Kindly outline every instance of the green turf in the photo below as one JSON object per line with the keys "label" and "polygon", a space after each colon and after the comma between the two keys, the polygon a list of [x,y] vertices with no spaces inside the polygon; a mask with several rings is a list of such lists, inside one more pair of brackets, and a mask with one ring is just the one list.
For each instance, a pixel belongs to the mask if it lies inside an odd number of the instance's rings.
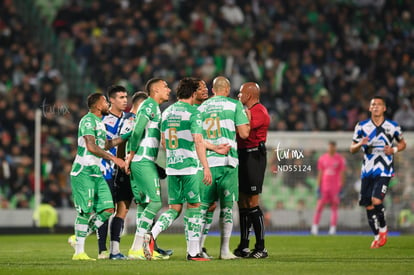
{"label": "green turf", "polygon": [[[174,254],[170,260],[156,261],[116,261],[102,260],[95,262],[75,262],[71,260],[73,250],[67,243],[68,235],[0,235],[0,274],[106,274],[188,274],[192,275],[207,274],[245,274],[249,275],[268,274],[414,274],[414,236],[402,236],[390,237],[388,243],[382,248],[373,250],[369,248],[372,237],[362,236],[266,236],[266,243],[270,256],[266,259],[217,260],[219,237],[213,236],[208,237],[206,245],[210,253],[216,258],[209,262],[189,262],[185,260],[185,243],[183,235],[161,234],[158,243],[164,248],[174,248]],[[97,246],[95,236],[91,236],[87,239],[86,250],[89,256],[97,257]],[[121,247],[122,251],[126,253],[132,241],[133,235],[123,236]],[[230,244],[233,249],[236,245],[239,237],[235,236]]]}

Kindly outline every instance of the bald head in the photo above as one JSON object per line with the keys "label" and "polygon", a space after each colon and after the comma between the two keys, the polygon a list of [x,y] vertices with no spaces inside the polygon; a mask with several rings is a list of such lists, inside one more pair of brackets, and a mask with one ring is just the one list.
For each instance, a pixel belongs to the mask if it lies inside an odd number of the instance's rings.
{"label": "bald head", "polygon": [[245,93],[256,99],[259,99],[260,97],[260,88],[258,84],[254,82],[247,82],[242,85],[240,90],[243,94]]}
{"label": "bald head", "polygon": [[247,82],[242,85],[240,89],[239,98],[242,104],[247,105],[245,106],[250,106],[259,102],[260,94],[260,88],[258,84],[254,82]]}
{"label": "bald head", "polygon": [[230,81],[226,78],[222,76],[218,76],[220,77],[216,77],[213,81],[213,88],[212,86],[213,92],[217,95],[228,96],[230,92]]}

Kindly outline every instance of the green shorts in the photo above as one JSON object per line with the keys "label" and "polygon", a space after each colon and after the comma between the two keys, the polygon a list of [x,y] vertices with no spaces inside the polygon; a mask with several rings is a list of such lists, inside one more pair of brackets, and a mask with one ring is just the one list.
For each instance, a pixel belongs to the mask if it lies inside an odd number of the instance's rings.
{"label": "green shorts", "polygon": [[86,166],[75,176],[71,174],[71,179],[72,195],[76,210],[80,213],[90,213],[94,212],[98,213],[102,211],[107,209],[114,208],[114,205],[111,192],[107,183],[102,175],[102,172],[100,171],[98,166]]}
{"label": "green shorts", "polygon": [[201,201],[205,203],[212,203],[218,200],[222,201],[231,202],[238,201],[238,169],[230,166],[220,166],[218,167],[212,167],[210,168],[212,175],[212,184],[208,186],[202,183],[201,184]]}
{"label": "green shorts", "polygon": [[154,162],[149,160],[143,159],[144,160],[133,162],[131,164],[131,176],[130,174],[131,187],[135,200],[137,204],[142,203],[149,203],[150,201],[157,202],[161,202],[160,187],[160,181],[156,166]]}
{"label": "green shorts", "polygon": [[168,195],[168,201],[169,205],[176,204],[183,204],[184,202],[193,203],[200,203],[200,184],[203,178],[203,174],[201,170],[197,174],[191,175],[170,175],[167,177]]}

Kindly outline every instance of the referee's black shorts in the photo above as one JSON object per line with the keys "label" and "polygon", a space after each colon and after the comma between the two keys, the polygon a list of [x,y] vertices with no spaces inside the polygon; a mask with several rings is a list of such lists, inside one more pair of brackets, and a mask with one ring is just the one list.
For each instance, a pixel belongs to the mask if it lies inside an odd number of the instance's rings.
{"label": "referee's black shorts", "polygon": [[256,148],[249,149],[238,149],[239,161],[239,167],[238,171],[239,181],[239,192],[251,195],[259,194],[262,193],[262,190],[266,166],[267,164],[266,151],[260,150]]}

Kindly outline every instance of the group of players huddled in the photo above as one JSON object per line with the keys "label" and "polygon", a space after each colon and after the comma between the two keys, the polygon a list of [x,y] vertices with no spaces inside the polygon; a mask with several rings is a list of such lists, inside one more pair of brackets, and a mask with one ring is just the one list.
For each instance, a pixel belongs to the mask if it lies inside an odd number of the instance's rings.
{"label": "group of players huddled", "polygon": [[[159,234],[168,228],[180,214],[185,202],[184,225],[187,247],[187,260],[198,261],[208,261],[212,258],[207,252],[204,243],[212,223],[216,202],[220,202],[220,221],[221,241],[219,258],[226,260],[246,257],[255,258],[268,258],[264,242],[263,215],[258,204],[258,194],[261,193],[266,162],[265,144],[270,119],[265,107],[259,103],[260,88],[257,83],[247,82],[241,86],[238,100],[229,97],[231,86],[227,78],[219,76],[213,80],[212,91],[214,95],[209,99],[207,86],[203,80],[191,77],[181,78],[176,91],[177,101],[161,113],[159,105],[169,100],[171,90],[163,79],[153,78],[146,83],[144,91],[136,92],[132,97],[132,108],[127,114],[128,94],[124,86],[112,85],[107,90],[108,100],[101,92],[88,95],[88,113],[80,120],[78,134],[78,149],[71,173],[72,192],[77,215],[75,222],[75,234],[68,239],[75,250],[72,260],[95,260],[85,253],[84,247],[86,236],[97,231],[99,250],[98,259],[113,259],[156,260],[169,258],[174,251],[160,249],[155,241]],[[125,218],[132,201],[137,205],[135,237],[126,257],[120,250],[120,241]],[[239,204],[241,223],[241,231],[245,232],[238,247],[231,253],[229,246],[233,225],[233,203],[239,200],[239,194],[241,198]],[[161,214],[154,224],[154,219],[162,207],[160,180],[166,177],[168,189],[168,210]],[[239,155],[243,153],[252,156],[242,160],[253,168],[250,173],[243,171],[243,180],[239,180]],[[166,170],[156,163],[160,145],[166,150]],[[256,235],[256,246],[251,252],[249,248],[249,230],[252,225]],[[106,244],[108,232],[110,230],[110,246],[109,253]]]}
{"label": "group of players huddled", "polygon": [[[132,106],[130,112],[126,113],[128,102],[127,90],[123,86],[113,85],[108,88],[109,104],[104,94],[96,93],[89,95],[87,102],[89,111],[80,121],[78,135],[78,150],[71,172],[71,185],[77,216],[75,222],[75,234],[68,239],[75,250],[72,260],[95,260],[87,255],[84,250],[85,239],[90,233],[97,232],[99,248],[98,259],[132,260],[151,260],[168,259],[174,251],[160,249],[155,241],[160,233],[170,227],[181,213],[185,202],[184,228],[187,245],[187,261],[210,261],[211,257],[204,246],[205,240],[211,226],[217,201],[220,207],[220,259],[267,258],[269,253],[265,249],[263,215],[259,203],[266,165],[266,138],[270,119],[266,109],[260,102],[260,89],[258,83],[248,82],[241,86],[237,100],[229,97],[231,88],[229,80],[221,75],[213,80],[212,90],[213,96],[209,98],[206,83],[201,79],[189,77],[181,79],[176,90],[177,101],[161,113],[159,105],[169,100],[171,90],[162,78],[152,78],[146,83],[145,91],[136,92],[132,97]],[[371,118],[356,125],[350,152],[354,153],[362,149],[364,153],[361,176],[361,190],[360,205],[366,207],[368,222],[375,236],[370,248],[378,248],[386,244],[388,230],[385,219],[385,209],[383,202],[390,178],[394,175],[393,164],[393,155],[406,147],[399,124],[385,118],[386,102],[382,97],[374,97],[370,103]],[[137,204],[135,237],[126,257],[120,250],[120,240],[125,218],[132,201]],[[233,226],[233,205],[236,200],[238,204],[240,223],[240,242],[234,253],[230,251],[229,244]],[[168,210],[161,214],[154,224],[154,219],[162,207],[160,181],[165,177],[168,189]],[[160,145],[166,150],[166,170],[156,163]],[[251,227],[255,232],[256,242],[253,251],[249,250],[249,238]],[[110,229],[110,246],[109,253],[106,244],[109,227]]]}

